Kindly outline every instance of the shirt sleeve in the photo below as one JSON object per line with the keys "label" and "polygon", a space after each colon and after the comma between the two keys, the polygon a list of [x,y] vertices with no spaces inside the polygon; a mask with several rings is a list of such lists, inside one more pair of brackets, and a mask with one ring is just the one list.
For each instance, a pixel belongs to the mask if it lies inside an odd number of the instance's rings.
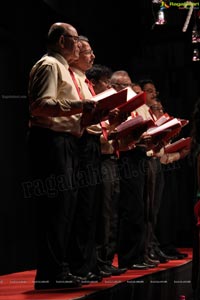
{"label": "shirt sleeve", "polygon": [[59,93],[62,88],[63,82],[58,79],[58,72],[56,66],[52,65],[42,65],[36,70],[33,69],[30,75],[29,95],[30,101],[30,112],[32,116],[48,116],[53,117],[68,116],[82,112],[83,105],[81,100],[77,100],[67,99],[63,97],[59,97],[57,96],[63,93]]}

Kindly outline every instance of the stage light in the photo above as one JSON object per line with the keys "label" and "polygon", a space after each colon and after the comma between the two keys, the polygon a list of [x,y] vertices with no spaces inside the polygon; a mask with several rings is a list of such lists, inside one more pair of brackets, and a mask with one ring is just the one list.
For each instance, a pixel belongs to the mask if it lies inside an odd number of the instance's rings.
{"label": "stage light", "polygon": [[161,8],[158,12],[157,15],[157,19],[155,23],[157,25],[162,25],[166,24],[165,13],[164,14],[164,9]]}
{"label": "stage light", "polygon": [[199,36],[197,28],[197,25],[195,24],[192,31],[192,43],[198,43],[199,41]]}
{"label": "stage light", "polygon": [[193,56],[192,60],[195,61],[199,61],[200,60],[199,51],[196,47],[193,51]]}
{"label": "stage light", "polygon": [[152,0],[153,5],[154,4],[158,4],[162,2],[162,0]]}

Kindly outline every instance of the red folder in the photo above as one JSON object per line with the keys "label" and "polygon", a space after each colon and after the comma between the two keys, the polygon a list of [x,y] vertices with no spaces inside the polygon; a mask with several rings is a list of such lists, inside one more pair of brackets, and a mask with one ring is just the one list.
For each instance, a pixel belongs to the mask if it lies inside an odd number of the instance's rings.
{"label": "red folder", "polygon": [[117,107],[123,103],[125,103],[127,98],[127,89],[124,89],[118,92],[115,90],[111,88],[91,98],[92,100],[96,100],[97,104],[93,112],[87,112],[82,114],[81,123],[82,126],[85,127],[90,125],[99,123],[100,121],[105,120],[108,118],[109,111]]}
{"label": "red folder", "polygon": [[121,111],[119,112],[126,113],[131,112],[135,110],[139,107],[143,105],[144,103],[145,105],[146,99],[146,93],[144,92],[141,93],[134,96],[125,103],[122,104],[117,108]]}
{"label": "red folder", "polygon": [[163,124],[159,126],[155,126],[148,129],[147,132],[151,137],[151,141],[148,146],[148,150],[153,150],[156,152],[158,151],[167,143],[174,137],[180,133],[181,127],[181,123],[177,118],[173,118]]}
{"label": "red folder", "polygon": [[172,131],[174,129],[183,127],[182,126],[181,121],[176,118],[172,118],[172,119],[159,126],[155,126],[148,129],[147,132],[148,134],[152,136],[156,136],[160,134],[161,133],[166,132],[166,134]]}
{"label": "red folder", "polygon": [[180,126],[176,126],[174,127],[169,130],[168,129],[168,133],[166,130],[165,134],[164,134],[162,139],[165,144],[170,142],[170,140],[176,137],[180,134],[182,127]]}
{"label": "red folder", "polygon": [[188,138],[182,138],[178,140],[173,143],[169,144],[166,146],[165,147],[165,153],[171,153],[179,151],[185,148],[189,148],[191,143],[191,137],[186,137]]}
{"label": "red folder", "polygon": [[189,120],[183,119],[178,119],[179,123],[180,121],[181,126],[178,125],[178,124],[171,128],[172,129],[168,131],[163,138],[163,141],[166,143],[170,142],[171,139],[174,138],[180,134],[181,129],[189,123]]}
{"label": "red folder", "polygon": [[181,126],[183,127],[187,125],[189,122],[189,120],[185,119],[179,119],[180,123],[181,121]]}
{"label": "red folder", "polygon": [[160,118],[158,118],[155,122],[155,123],[158,127],[159,126],[165,123],[173,118],[174,117],[169,116],[168,113],[163,114]]}
{"label": "red folder", "polygon": [[162,125],[153,127],[148,130],[146,132],[152,136],[152,142],[151,149],[154,149],[152,150],[157,151],[165,145],[170,142],[170,140],[174,138],[179,135],[181,130],[183,126],[187,125],[189,121],[188,120],[173,118],[163,124]]}
{"label": "red folder", "polygon": [[108,137],[108,139],[120,139],[130,134],[132,135],[134,141],[134,136],[137,140],[138,138],[138,137],[150,127],[153,126],[154,122],[150,119],[148,120],[144,120],[142,116],[139,115],[135,117],[122,123],[118,126],[117,126],[113,132],[112,131]]}

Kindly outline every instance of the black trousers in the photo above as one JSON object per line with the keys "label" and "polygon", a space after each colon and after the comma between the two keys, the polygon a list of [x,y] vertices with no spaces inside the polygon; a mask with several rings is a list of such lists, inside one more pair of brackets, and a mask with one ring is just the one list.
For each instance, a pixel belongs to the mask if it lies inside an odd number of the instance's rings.
{"label": "black trousers", "polygon": [[162,200],[159,211],[157,221],[156,230],[156,234],[160,243],[160,248],[164,251],[173,247],[175,247],[177,238],[177,218],[178,214],[177,214],[180,209],[178,206],[178,183],[177,170],[180,169],[179,163],[181,162],[177,161],[166,165],[162,165],[165,183],[162,195]]}
{"label": "black trousers", "polygon": [[29,157],[30,167],[32,179],[29,183],[31,189],[31,193],[35,200],[36,206],[35,214],[37,230],[37,247],[38,251],[37,260],[37,270],[36,279],[38,280],[55,278],[56,276],[64,271],[69,271],[69,246],[71,238],[72,229],[77,203],[77,183],[78,161],[78,138],[68,133],[64,133],[54,132],[48,129],[36,128],[31,128],[28,139]]}
{"label": "black trousers", "polygon": [[78,202],[76,215],[74,224],[73,237],[71,244],[71,260],[73,273],[83,276],[89,272],[98,273],[96,254],[96,245],[95,241],[97,222],[97,213],[99,209],[99,203],[100,199],[99,194],[99,187],[101,182],[100,161],[100,139],[98,135],[89,134],[87,132],[80,138],[79,143],[80,168],[79,173],[79,181]]}
{"label": "black trousers", "polygon": [[145,149],[137,147],[133,150],[120,153],[120,201],[119,224],[119,236],[118,253],[119,267],[129,267],[135,263],[140,263],[144,260],[146,230],[145,209],[146,189],[147,167],[147,158]]}
{"label": "black trousers", "polygon": [[147,254],[151,249],[155,249],[161,246],[157,237],[156,230],[157,220],[161,204],[163,194],[164,184],[164,178],[163,169],[161,164],[159,158],[156,158],[152,157],[148,159],[148,167],[147,190],[147,201],[145,206],[146,208],[147,231],[146,246],[146,250]]}
{"label": "black trousers", "polygon": [[119,212],[119,204],[120,188],[119,171],[118,162],[117,158],[113,155],[101,155],[101,165],[102,181],[100,194],[101,196],[100,208],[98,216],[97,244],[97,255],[99,264],[112,264],[114,256],[117,251],[118,230],[119,226],[118,222],[119,220],[118,216]]}

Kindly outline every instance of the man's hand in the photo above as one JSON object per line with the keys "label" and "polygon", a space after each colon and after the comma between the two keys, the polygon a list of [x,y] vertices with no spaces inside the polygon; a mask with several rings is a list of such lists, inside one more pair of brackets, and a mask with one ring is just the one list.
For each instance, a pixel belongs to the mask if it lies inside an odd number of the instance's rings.
{"label": "man's hand", "polygon": [[83,101],[82,99],[83,107],[83,113],[90,112],[91,112],[95,109],[96,105],[96,101],[92,100],[84,99]]}
{"label": "man's hand", "polygon": [[126,121],[126,120],[128,117],[127,113],[121,113],[118,108],[116,108],[110,111],[109,112],[108,118],[109,120],[110,125],[114,125],[116,126],[120,124],[125,121]]}
{"label": "man's hand", "polygon": [[182,159],[187,156],[190,152],[190,147],[183,147],[185,148],[181,149],[179,153],[180,153],[180,158]]}

